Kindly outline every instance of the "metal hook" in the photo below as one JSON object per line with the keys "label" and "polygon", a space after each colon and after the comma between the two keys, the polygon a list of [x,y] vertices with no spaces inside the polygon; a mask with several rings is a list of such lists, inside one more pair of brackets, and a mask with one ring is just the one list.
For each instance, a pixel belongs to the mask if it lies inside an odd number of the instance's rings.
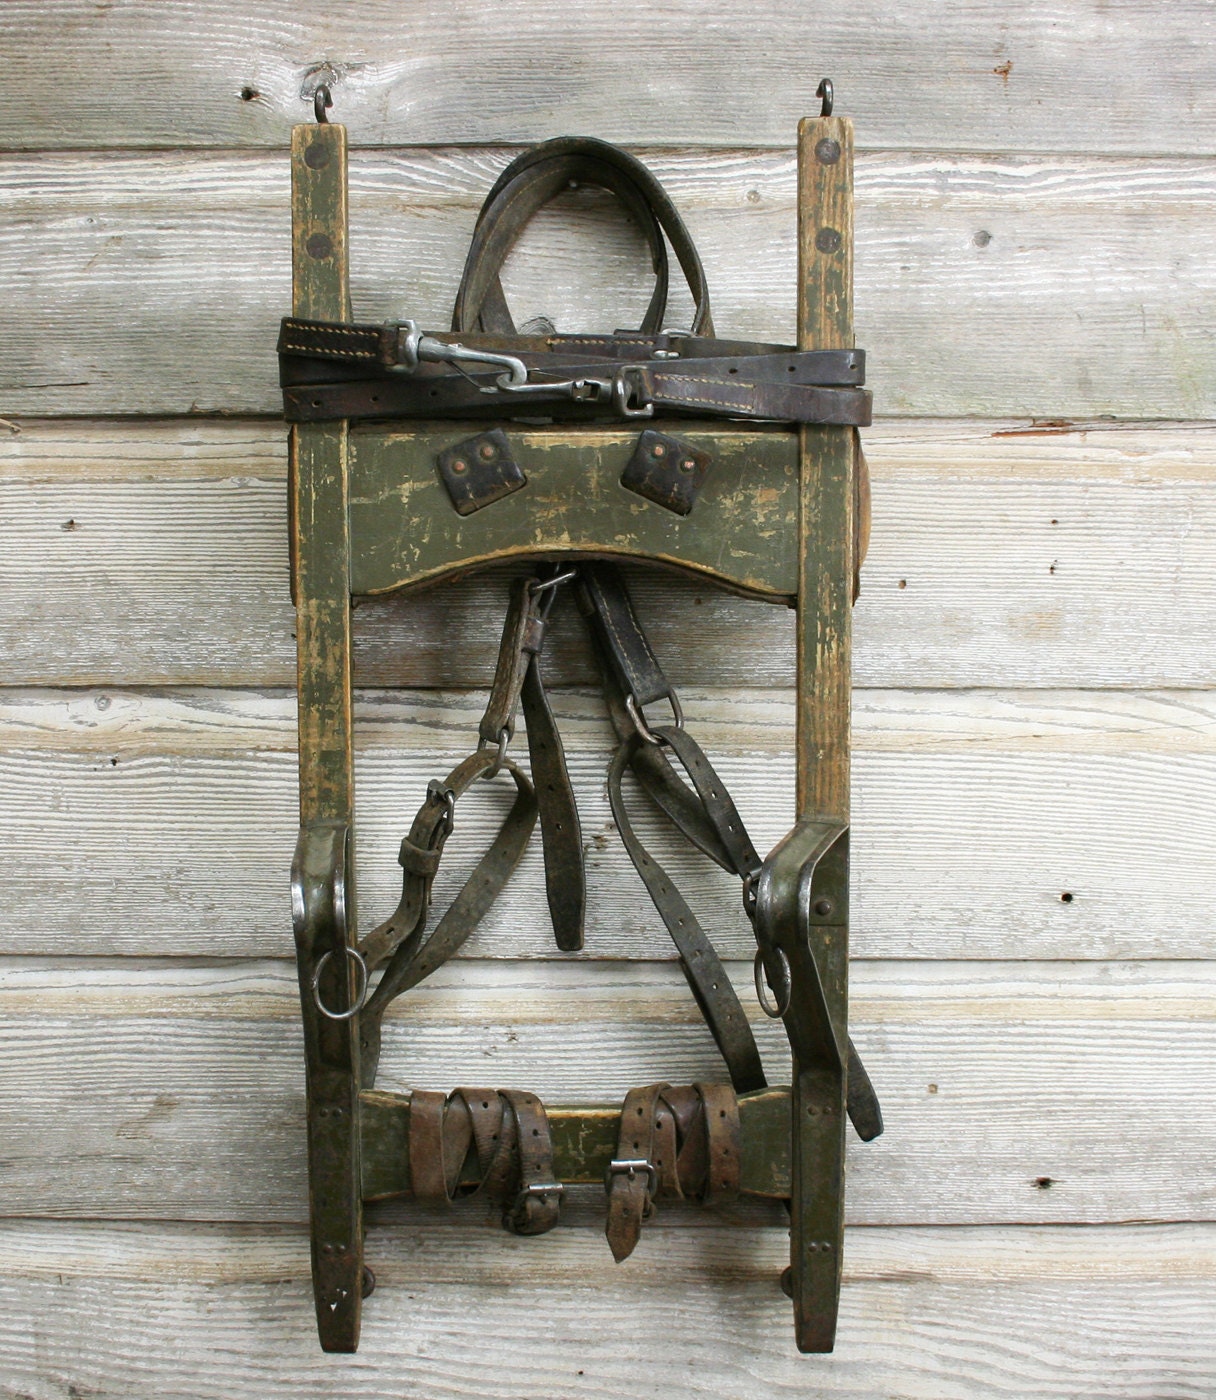
{"label": "metal hook", "polygon": [[323,124],[328,123],[328,117],[325,110],[332,108],[333,102],[329,87],[323,84],[316,87],[314,94],[314,112],[316,121]]}
{"label": "metal hook", "polygon": [[830,78],[825,78],[820,81],[815,95],[822,99],[822,103],[820,117],[827,117],[832,115],[834,95],[832,82]]}

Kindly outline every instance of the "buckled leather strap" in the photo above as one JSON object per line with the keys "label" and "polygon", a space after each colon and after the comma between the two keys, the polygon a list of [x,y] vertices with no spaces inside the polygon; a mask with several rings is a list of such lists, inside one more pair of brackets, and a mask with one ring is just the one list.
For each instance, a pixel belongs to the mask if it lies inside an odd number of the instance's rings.
{"label": "buckled leather strap", "polygon": [[[383,976],[360,1014],[363,1086],[373,1087],[379,1054],[381,1021],[391,999],[416,985],[453,955],[464,943],[492,905],[524,853],[538,814],[532,781],[509,759],[500,761],[516,785],[517,795],[498,833],[431,934],[424,940],[432,877],[413,874],[406,865],[401,899],[393,915],[370,932],[359,948],[371,968],[388,959]],[[441,784],[434,784],[410,832],[410,844],[425,848],[439,840],[433,833],[442,829],[445,841],[454,805],[473,783],[501,764],[496,750],[480,749],[455,768]]]}
{"label": "buckled leather strap", "polygon": [[460,1191],[461,1172],[471,1149],[476,1155],[480,1180],[463,1194],[484,1194],[504,1207],[504,1226],[515,1233],[532,1235],[546,1232],[557,1223],[563,1187],[555,1180],[548,1118],[538,1097],[521,1091],[460,1088],[451,1095],[422,1090],[412,1091],[410,1102],[409,1152],[411,1185],[416,1200],[433,1204],[450,1203]]}
{"label": "buckled leather strap", "polygon": [[629,1091],[622,1106],[617,1153],[610,1165],[606,1181],[608,1200],[606,1235],[614,1258],[619,1264],[632,1253],[639,1239],[642,1223],[652,1214],[652,1202],[658,1183],[658,1170],[655,1163],[656,1110],[660,1096],[668,1086],[664,1084],[654,1084]]}

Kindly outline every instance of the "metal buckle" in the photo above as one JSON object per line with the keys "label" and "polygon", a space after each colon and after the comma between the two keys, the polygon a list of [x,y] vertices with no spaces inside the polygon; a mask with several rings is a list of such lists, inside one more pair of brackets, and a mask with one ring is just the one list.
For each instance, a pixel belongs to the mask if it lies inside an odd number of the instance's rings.
{"label": "metal buckle", "polygon": [[553,1194],[560,1198],[564,1195],[565,1188],[563,1183],[556,1181],[540,1183],[533,1183],[526,1186],[519,1191],[511,1210],[512,1215],[518,1214],[526,1200],[531,1197],[547,1198]]}
{"label": "metal buckle", "polygon": [[450,787],[446,787],[438,780],[432,780],[428,785],[427,792],[428,799],[442,801],[446,809],[440,829],[445,839],[451,834],[453,828],[456,797],[454,790]]}
{"label": "metal buckle", "polygon": [[649,418],[654,416],[654,403],[633,405],[632,400],[641,399],[643,391],[640,381],[641,368],[636,365],[623,365],[617,371],[613,380],[612,388],[614,408],[625,418]]}
{"label": "metal buckle", "polygon": [[638,1172],[645,1171],[648,1177],[647,1197],[652,1196],[657,1188],[658,1176],[655,1166],[648,1159],[613,1159],[610,1163],[605,1175],[605,1188],[610,1191],[613,1178],[618,1175],[626,1175],[630,1181],[635,1179]]}

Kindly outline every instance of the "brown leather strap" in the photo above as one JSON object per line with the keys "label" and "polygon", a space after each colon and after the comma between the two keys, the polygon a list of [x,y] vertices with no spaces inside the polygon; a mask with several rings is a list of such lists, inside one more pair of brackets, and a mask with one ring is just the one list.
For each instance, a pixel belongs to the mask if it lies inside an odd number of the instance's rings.
{"label": "brown leather strap", "polygon": [[563,1187],[555,1179],[549,1125],[543,1106],[534,1095],[511,1090],[502,1090],[501,1095],[515,1116],[517,1148],[516,1152],[517,1172],[515,1183],[517,1193],[514,1202],[507,1206],[503,1224],[515,1234],[534,1235],[546,1232],[557,1224]]}
{"label": "brown leather strap", "polygon": [[619,1264],[632,1253],[639,1239],[642,1223],[652,1212],[652,1200],[658,1185],[658,1172],[655,1161],[656,1110],[660,1096],[668,1086],[661,1083],[632,1090],[627,1094],[622,1107],[617,1154],[610,1165],[606,1180],[608,1203],[606,1235],[614,1258]]}
{"label": "brown leather strap", "polygon": [[[518,1091],[459,1088],[451,1095],[416,1089],[410,1099],[409,1153],[411,1185],[415,1199],[432,1204],[450,1203],[458,1194],[481,1194],[503,1206],[505,1227],[516,1233],[532,1235],[546,1232],[557,1224],[563,1187],[555,1180],[548,1120],[542,1102],[534,1095]],[[480,1179],[476,1185],[460,1193],[461,1174],[471,1150],[475,1155]]]}
{"label": "brown leather strap", "polygon": [[699,1199],[708,1204],[723,1204],[735,1200],[739,1194],[741,1178],[741,1142],[740,1119],[737,1098],[729,1086],[699,1083],[693,1086],[700,1097],[703,1120],[706,1126],[706,1170]]}
{"label": "brown leather strap", "polygon": [[382,978],[360,1014],[363,1086],[373,1087],[380,1052],[382,1018],[390,1001],[424,979],[462,946],[492,905],[522,857],[537,819],[537,804],[533,785],[525,773],[507,758],[501,765],[516,784],[516,797],[501,828],[428,938],[425,934],[433,874],[417,874],[412,868],[415,849],[427,853],[441,846],[450,831],[455,804],[471,785],[498,766],[497,749],[480,749],[457,766],[442,783],[433,783],[402,850],[403,892],[396,911],[361,942],[360,949],[370,968],[388,960]]}
{"label": "brown leather strap", "polygon": [[443,1127],[446,1095],[434,1091],[415,1090],[411,1096],[410,1107],[409,1153],[411,1186],[415,1199],[428,1204],[447,1203],[450,1199],[445,1168]]}

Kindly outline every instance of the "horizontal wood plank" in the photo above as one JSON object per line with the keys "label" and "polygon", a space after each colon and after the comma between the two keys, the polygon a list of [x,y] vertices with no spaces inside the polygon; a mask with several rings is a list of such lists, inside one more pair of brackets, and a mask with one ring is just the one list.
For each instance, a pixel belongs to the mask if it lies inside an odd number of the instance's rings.
{"label": "horizontal wood plank", "polygon": [[[1210,893],[1216,881],[1216,693],[861,692],[855,693],[853,952],[858,957],[1205,957],[1210,951]],[[286,692],[60,692],[0,690],[0,778],[6,806],[7,908],[0,945],[5,952],[278,955],[289,947],[287,876],[297,829],[294,698]],[[397,845],[432,778],[447,772],[474,745],[481,697],[465,693],[360,692],[356,713],[360,903],[365,929],[391,911],[400,893]],[[593,957],[670,958],[674,952],[614,831],[602,782],[613,739],[597,694],[565,691],[553,695],[580,804],[589,885],[588,950]],[[769,850],[793,819],[792,694],[788,691],[684,690],[688,719],[728,782],[760,850]],[[726,952],[744,958],[753,947],[734,880],[686,846],[637,798],[637,827]],[[539,840],[535,838],[520,868],[467,947],[475,957],[556,956],[548,926]],[[485,787],[464,800],[436,887],[437,907],[453,896],[505,810],[505,793]]]}
{"label": "horizontal wood plank", "polygon": [[[1216,966],[1191,962],[1162,964],[857,964],[853,974],[851,1028],[882,1101],[887,1132],[873,1144],[850,1143],[849,1219],[867,1224],[1074,1223],[1134,1220],[1211,1220],[1216,1203],[1212,1176],[1192,1168],[1216,1151],[1216,1084],[1209,1070],[1216,1043]],[[43,959],[0,963],[0,1101],[3,1105],[6,1168],[3,1213],[20,1215],[299,1222],[305,1218],[302,1057],[296,979],[292,964]],[[569,1104],[618,1101],[632,1084],[718,1078],[722,1065],[678,971],[669,966],[523,962],[451,965],[395,1004],[386,1025],[379,1087],[394,1092],[489,1081]],[[750,964],[729,969],[757,1031],[774,1083],[786,1073],[781,1027],[764,1020],[750,988]]]}
{"label": "horizontal wood plank", "polygon": [[846,1239],[838,1348],[832,1356],[799,1357],[793,1349],[788,1305],[775,1284],[786,1246],[780,1227],[690,1229],[664,1212],[647,1226],[641,1246],[625,1267],[609,1266],[604,1241],[591,1225],[557,1229],[538,1243],[485,1227],[372,1227],[367,1241],[378,1285],[365,1307],[359,1359],[323,1357],[313,1335],[307,1238],[298,1228],[239,1229],[157,1224],[57,1224],[16,1220],[0,1227],[6,1266],[0,1285],[0,1368],[16,1394],[120,1395],[129,1400],[322,1400],[410,1394],[430,1400],[613,1399],[640,1391],[734,1400],[745,1394],[805,1398],[809,1387],[858,1400],[992,1400],[1013,1395],[1062,1400],[1207,1400],[1216,1357],[1210,1318],[1216,1305],[1216,1227],[1207,1225],[1094,1228],[851,1229]]}
{"label": "horizontal wood plank", "polygon": [[[874,530],[855,619],[854,679],[860,686],[1210,686],[1213,680],[1210,640],[1216,623],[1216,434],[1204,426],[1063,428],[1012,422],[901,422],[879,425],[865,435],[874,478]],[[0,617],[0,660],[8,684],[285,686],[295,680],[294,616],[288,599],[284,432],[274,424],[29,422],[19,434],[0,432],[0,519],[7,543],[0,574],[8,605]],[[504,577],[490,573],[424,593],[365,602],[354,618],[358,679],[366,685],[485,686],[492,672],[505,596]],[[671,575],[634,574],[642,617],[673,678],[685,684],[786,685],[793,677],[793,620],[785,609],[742,600]],[[555,683],[591,683],[596,678],[581,630],[562,606],[547,668]]]}
{"label": "horizontal wood plank", "polygon": [[[975,150],[1210,151],[1216,143],[1211,9],[1197,0],[1154,6],[1143,0],[1029,0],[1014,11],[996,1],[904,11],[869,0],[801,7],[769,3],[741,9],[725,0],[673,0],[658,9],[642,0],[622,0],[611,8],[544,0],[491,9],[475,0],[425,0],[405,7],[381,0],[330,9],[302,8],[285,0],[245,7],[205,0],[165,7],[94,6],[82,0],[8,0],[0,14],[0,45],[21,81],[0,120],[0,143],[10,147],[284,145],[289,123],[311,118],[310,92],[321,79],[334,86],[334,120],[349,122],[356,143],[523,141],[583,130],[619,142],[789,145],[798,118],[820,110],[814,88],[824,73],[836,77],[839,112],[855,117],[863,142],[918,150],[964,143]],[[90,78],[104,74],[105,101]]]}
{"label": "horizontal wood plank", "polygon": [[[901,155],[861,155],[856,170],[856,322],[858,343],[867,348],[879,415],[1034,415],[1040,417],[1202,418],[1216,414],[1216,274],[1208,239],[1216,206],[1216,165],[1205,159],[1129,160],[1041,156]],[[290,309],[289,178],[285,144],[279,154],[185,153],[10,155],[0,158],[0,297],[21,334],[0,339],[0,403],[12,415],[281,412],[274,351],[278,319]],[[510,150],[357,151],[350,165],[352,286],[355,314],[362,319],[413,317],[432,328],[447,326],[476,211]],[[787,152],[642,151],[682,211],[703,255],[720,332],[789,342],[794,329],[796,270],[795,165],[791,135]],[[650,295],[646,253],[638,231],[621,219],[610,196],[590,189],[568,194],[527,232],[507,267],[506,287],[518,320],[545,313],[563,330],[602,330],[639,321]],[[692,305],[681,284],[666,324],[686,325]]]}

